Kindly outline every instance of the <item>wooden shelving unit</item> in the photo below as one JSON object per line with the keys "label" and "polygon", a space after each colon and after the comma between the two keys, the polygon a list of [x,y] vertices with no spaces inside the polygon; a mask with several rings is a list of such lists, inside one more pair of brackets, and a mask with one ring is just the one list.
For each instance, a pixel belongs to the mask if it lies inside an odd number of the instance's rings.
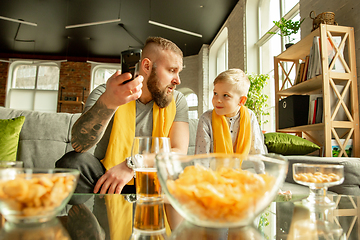
{"label": "wooden shelving unit", "polygon": [[59,101],[60,107],[60,111],[61,113],[61,108],[62,104],[73,105],[81,105],[82,107],[82,111],[85,104],[83,101],[69,101],[61,100]]}
{"label": "wooden shelving unit", "polygon": [[[341,150],[339,156],[346,156],[345,147],[350,139],[352,139],[352,156],[360,157],[359,138],[359,111],[357,81],[355,52],[354,29],[351,27],[328,25],[321,24],[319,28],[279,55],[274,57],[274,66],[276,102],[287,96],[296,95],[322,94],[323,98],[323,119],[322,123],[294,127],[283,129],[279,129],[279,113],[278,104],[275,104],[276,114],[276,131],[281,132],[294,133],[305,137],[322,147],[323,156],[332,157],[332,145],[331,140],[336,140]],[[322,71],[320,75],[295,85],[295,80],[289,76],[296,76],[296,70],[300,60],[304,60],[309,53],[315,36],[320,36],[321,61]],[[345,69],[344,73],[335,72],[331,70],[332,64],[330,65],[327,55],[327,49],[328,41],[334,36],[341,36],[341,41],[339,48],[335,48],[335,56],[333,62],[337,58],[342,62]],[[338,120],[338,116],[340,107],[345,113],[347,119]],[[345,96],[349,96],[349,104],[344,103]],[[338,89],[337,85],[343,86],[341,93]],[[345,143],[341,143],[340,139],[345,139]],[[343,48],[343,54],[338,50]],[[295,70],[295,74],[290,73]],[[330,96],[336,96],[336,99]]]}

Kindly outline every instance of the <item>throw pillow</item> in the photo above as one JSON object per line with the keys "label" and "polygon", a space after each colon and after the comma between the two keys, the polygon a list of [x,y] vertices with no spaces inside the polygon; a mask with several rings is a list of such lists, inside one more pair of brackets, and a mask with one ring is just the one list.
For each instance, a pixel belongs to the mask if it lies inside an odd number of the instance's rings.
{"label": "throw pillow", "polygon": [[16,157],[18,146],[19,137],[21,129],[25,120],[25,116],[21,116],[16,118],[10,119],[0,119],[0,150],[1,148],[0,155],[0,162],[1,160],[10,161],[16,161]]}
{"label": "throw pillow", "polygon": [[320,149],[320,147],[314,143],[300,137],[289,134],[283,133],[272,132],[270,133],[265,133],[264,136],[265,137],[264,142],[267,147],[269,152],[274,153],[285,155],[304,155],[315,151]]}

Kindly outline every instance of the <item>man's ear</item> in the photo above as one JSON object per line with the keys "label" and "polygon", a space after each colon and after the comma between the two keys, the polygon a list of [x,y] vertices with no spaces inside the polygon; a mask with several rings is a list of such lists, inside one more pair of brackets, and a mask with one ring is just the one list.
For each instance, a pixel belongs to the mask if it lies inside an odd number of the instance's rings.
{"label": "man's ear", "polygon": [[141,63],[141,67],[145,74],[148,75],[151,73],[152,67],[152,61],[148,58],[144,58]]}
{"label": "man's ear", "polygon": [[245,104],[247,100],[247,97],[245,96],[244,96],[240,97],[239,107],[240,106],[246,105]]}

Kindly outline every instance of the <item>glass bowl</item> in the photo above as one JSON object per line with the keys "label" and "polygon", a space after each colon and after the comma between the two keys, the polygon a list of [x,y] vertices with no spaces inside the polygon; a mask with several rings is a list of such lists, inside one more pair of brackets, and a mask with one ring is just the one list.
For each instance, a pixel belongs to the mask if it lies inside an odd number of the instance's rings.
{"label": "glass bowl", "polygon": [[242,155],[234,154],[183,155],[172,153],[161,153],[156,155],[156,164],[159,180],[165,195],[165,201],[169,201],[170,203],[180,215],[193,224],[201,227],[222,228],[245,226],[253,222],[254,218],[270,204],[275,197],[286,176],[288,163],[286,159],[278,155],[256,155],[248,156],[246,160],[242,160]]}
{"label": "glass bowl", "polygon": [[6,169],[0,169],[0,211],[6,220],[17,223],[36,222],[43,222],[48,221],[56,216],[65,206],[71,197],[76,187],[79,175],[79,171],[71,169],[35,169],[13,168],[8,168]]}
{"label": "glass bowl", "polygon": [[293,166],[293,178],[296,183],[307,186],[309,187],[310,191],[308,198],[304,199],[303,203],[307,205],[321,207],[331,207],[336,204],[326,196],[328,187],[334,186],[343,183],[344,179],[344,166],[337,164],[314,164],[294,163]]}
{"label": "glass bowl", "polygon": [[0,169],[3,168],[22,168],[23,166],[23,162],[21,161],[6,161],[0,160]]}

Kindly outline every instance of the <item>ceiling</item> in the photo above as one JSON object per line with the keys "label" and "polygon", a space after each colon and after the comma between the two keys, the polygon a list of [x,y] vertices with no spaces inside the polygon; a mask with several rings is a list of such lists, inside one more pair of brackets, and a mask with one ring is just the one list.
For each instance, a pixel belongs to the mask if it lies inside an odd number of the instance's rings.
{"label": "ceiling", "polygon": [[[121,52],[133,48],[141,48],[148,36],[160,36],[172,40],[181,48],[185,56],[198,54],[202,44],[210,44],[239,0],[97,0],[0,0],[0,58],[13,57],[19,54],[27,54],[31,56],[41,55],[69,57],[81,57],[90,60],[96,58],[119,58]],[[155,25],[149,23],[149,20],[202,35],[201,37],[191,35]],[[66,29],[65,26],[89,23],[100,22],[121,19],[121,21],[96,25]],[[2,19],[1,17],[9,18],[38,24],[34,26]]]}

